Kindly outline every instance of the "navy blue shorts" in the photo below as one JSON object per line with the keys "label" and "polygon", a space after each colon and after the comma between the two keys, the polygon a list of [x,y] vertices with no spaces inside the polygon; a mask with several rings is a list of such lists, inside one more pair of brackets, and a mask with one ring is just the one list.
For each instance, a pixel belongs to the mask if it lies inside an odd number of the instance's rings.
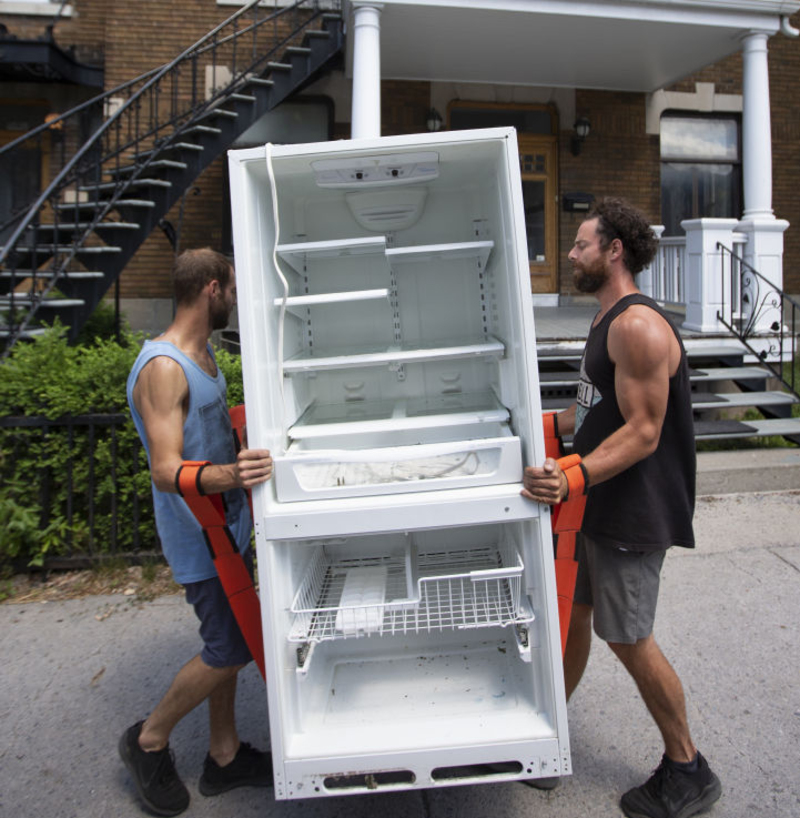
{"label": "navy blue shorts", "polygon": [[[208,665],[215,668],[223,668],[248,664],[253,659],[242,635],[219,578],[215,577],[211,579],[184,584],[186,601],[193,606],[200,623],[199,632],[204,644],[201,654],[202,660]],[[252,549],[249,549],[244,558],[251,576],[253,576]]]}

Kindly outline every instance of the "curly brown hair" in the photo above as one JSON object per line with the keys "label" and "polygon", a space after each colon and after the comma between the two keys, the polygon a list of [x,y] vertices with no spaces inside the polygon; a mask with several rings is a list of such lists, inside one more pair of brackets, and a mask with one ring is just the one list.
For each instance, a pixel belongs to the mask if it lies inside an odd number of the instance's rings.
{"label": "curly brown hair", "polygon": [[635,276],[653,260],[658,246],[658,240],[643,213],[623,199],[612,197],[604,197],[587,216],[587,220],[598,219],[596,231],[600,238],[601,248],[605,249],[615,238],[620,240],[623,246],[623,259],[628,270]]}

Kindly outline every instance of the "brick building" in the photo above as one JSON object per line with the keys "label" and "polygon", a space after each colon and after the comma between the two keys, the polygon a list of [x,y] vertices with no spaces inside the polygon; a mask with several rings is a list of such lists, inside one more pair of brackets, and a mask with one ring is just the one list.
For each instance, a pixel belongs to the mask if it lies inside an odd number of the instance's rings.
{"label": "brick building", "polygon": [[[450,38],[436,28],[442,16],[425,18],[427,8],[388,2],[381,12],[380,132],[384,135],[420,132],[435,127],[453,128],[497,124],[517,124],[530,225],[532,287],[541,304],[558,304],[573,294],[566,256],[581,218],[584,196],[623,195],[644,209],[653,222],[680,236],[680,220],[707,217],[739,219],[746,210],[742,150],[744,80],[742,47],[731,32],[745,32],[769,19],[767,30],[772,159],[772,211],[790,224],[783,234],[783,287],[788,293],[800,293],[800,203],[794,194],[800,187],[800,111],[794,100],[800,68],[800,39],[791,35],[800,22],[799,3],[648,2],[626,13],[619,3],[596,3],[595,15],[572,20],[573,29],[553,25],[555,51],[523,44],[521,19],[545,29],[557,16],[569,16],[572,4],[551,2],[537,19],[537,5],[507,3],[506,13],[485,17],[479,3],[445,9],[453,25]],[[98,0],[74,0],[69,6],[44,0],[0,1],[4,63],[0,64],[1,146],[43,121],[99,93],[97,76],[106,91],[169,61],[237,10],[233,0],[146,0],[127,4],[108,4]],[[120,278],[120,294],[134,324],[159,326],[170,305],[169,269],[176,239],[180,248],[208,244],[230,250],[226,160],[222,155],[201,173],[129,260]],[[249,145],[262,138],[277,141],[310,141],[350,137],[355,3],[343,9],[347,25],[347,50],[287,101],[236,143]],[[669,35],[668,27],[651,28],[643,10],[655,14],[683,14],[681,40]],[[59,51],[94,77],[51,67]],[[20,46],[39,42],[50,50],[44,57]],[[708,34],[723,11],[719,24],[728,39]],[[42,185],[48,174],[47,156],[39,159]],[[486,48],[481,52],[468,44],[483,35]],[[646,85],[661,75],[670,78],[663,86]],[[579,121],[589,131],[582,139],[575,131]],[[745,16],[741,6],[753,7],[753,21]],[[439,35],[441,50],[428,45]],[[416,33],[403,27],[416,19]],[[598,80],[591,81],[594,58]],[[0,205],[10,208],[8,192]]]}

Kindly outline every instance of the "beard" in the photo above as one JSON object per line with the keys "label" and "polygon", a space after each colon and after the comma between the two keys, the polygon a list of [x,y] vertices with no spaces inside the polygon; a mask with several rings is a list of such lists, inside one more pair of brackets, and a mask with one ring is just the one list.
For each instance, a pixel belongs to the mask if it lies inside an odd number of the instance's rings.
{"label": "beard", "polygon": [[592,294],[598,291],[605,283],[608,279],[608,275],[602,260],[597,259],[591,266],[573,266],[573,279],[576,289],[580,292],[588,294]]}
{"label": "beard", "polygon": [[213,330],[220,330],[226,328],[229,322],[230,311],[224,301],[223,301],[212,304],[211,309],[211,322]]}

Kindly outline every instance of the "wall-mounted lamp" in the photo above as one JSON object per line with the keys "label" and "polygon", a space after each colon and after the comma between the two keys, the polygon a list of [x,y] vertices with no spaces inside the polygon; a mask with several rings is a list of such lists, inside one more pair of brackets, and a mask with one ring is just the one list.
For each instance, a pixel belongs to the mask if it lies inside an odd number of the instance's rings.
{"label": "wall-mounted lamp", "polygon": [[589,120],[585,117],[579,117],[574,124],[574,132],[571,141],[571,153],[575,156],[580,154],[583,142],[590,132],[591,126]]}
{"label": "wall-mounted lamp", "polygon": [[442,129],[443,120],[438,111],[434,108],[430,108],[427,113],[426,118],[426,127],[429,132],[436,132]]}

